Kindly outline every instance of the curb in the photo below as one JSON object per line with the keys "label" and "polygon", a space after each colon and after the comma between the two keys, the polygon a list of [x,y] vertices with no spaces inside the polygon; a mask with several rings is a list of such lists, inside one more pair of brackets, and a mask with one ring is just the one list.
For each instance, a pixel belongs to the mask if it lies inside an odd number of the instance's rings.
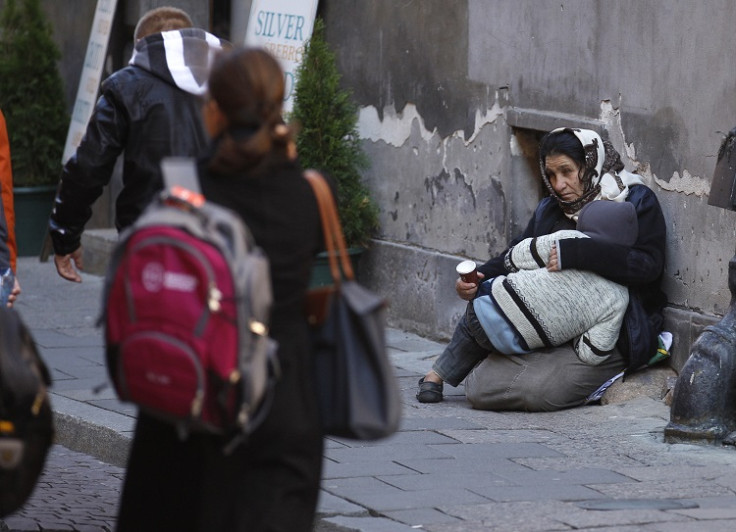
{"label": "curb", "polygon": [[130,448],[135,422],[134,418],[92,406],[82,402],[72,400],[57,394],[50,393],[56,433],[55,442],[71,450],[83,453],[109,464],[124,468],[126,464]]}

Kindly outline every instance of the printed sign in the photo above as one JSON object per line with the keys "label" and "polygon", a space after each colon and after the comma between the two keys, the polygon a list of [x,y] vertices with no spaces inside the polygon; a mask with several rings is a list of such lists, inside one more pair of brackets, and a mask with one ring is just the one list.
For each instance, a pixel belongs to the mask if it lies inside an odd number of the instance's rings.
{"label": "printed sign", "polygon": [[98,0],[82,72],[68,132],[62,160],[62,165],[73,155],[84,134],[95,105],[112,25],[117,3],[117,0]]}
{"label": "printed sign", "polygon": [[295,74],[301,60],[305,42],[310,38],[312,31],[317,8],[318,0],[253,0],[249,17],[245,40],[245,44],[249,46],[259,46],[265,48],[279,60],[284,71],[286,84],[285,93],[284,109],[287,113],[292,108],[295,83]]}

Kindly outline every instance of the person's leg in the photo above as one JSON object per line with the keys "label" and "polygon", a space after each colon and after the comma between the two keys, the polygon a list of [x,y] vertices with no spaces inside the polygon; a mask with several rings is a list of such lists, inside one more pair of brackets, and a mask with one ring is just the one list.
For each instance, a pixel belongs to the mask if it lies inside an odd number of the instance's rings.
{"label": "person's leg", "polygon": [[443,381],[455,386],[461,383],[471,370],[493,350],[493,346],[486,336],[477,318],[471,301],[467,306],[465,313],[460,320],[447,347],[434,363],[431,370],[419,381],[419,390],[416,398],[421,402],[438,402],[442,400],[442,387]]}
{"label": "person's leg", "polygon": [[[220,531],[235,532],[311,532],[318,500],[323,457],[323,439],[312,372],[312,359],[304,350],[284,342],[282,354],[282,375],[276,386],[276,394],[268,416],[249,438],[228,455],[224,455],[218,442],[211,439],[203,458],[202,502],[202,526],[198,532]],[[301,338],[295,338],[293,344],[303,345]]]}
{"label": "person's leg", "polygon": [[213,446],[209,449],[204,463],[206,470],[202,486],[203,514],[201,531],[262,532],[309,532],[312,528],[318,499],[322,457],[322,438],[314,429],[303,431],[286,431],[272,438],[269,445],[261,441],[250,443],[236,449],[232,456],[224,456],[220,448]]}
{"label": "person's leg", "polygon": [[454,386],[460,384],[477,364],[483,360],[493,348],[478,320],[471,301],[467,306],[466,311],[457,326],[451,340],[443,352],[434,363],[432,369],[442,380]]}
{"label": "person's leg", "polygon": [[614,352],[609,359],[597,366],[588,365],[580,361],[571,345],[566,344],[555,348],[540,350],[524,355],[504,355],[492,353],[470,372],[465,382],[466,396],[474,408],[483,410],[554,411],[581,405],[589,395],[607,380],[624,369],[625,363],[618,351]]}
{"label": "person's leg", "polygon": [[138,418],[126,471],[116,529],[117,532],[193,532],[198,530],[202,477],[201,448],[197,436],[182,441],[173,426],[153,418],[141,412]]}

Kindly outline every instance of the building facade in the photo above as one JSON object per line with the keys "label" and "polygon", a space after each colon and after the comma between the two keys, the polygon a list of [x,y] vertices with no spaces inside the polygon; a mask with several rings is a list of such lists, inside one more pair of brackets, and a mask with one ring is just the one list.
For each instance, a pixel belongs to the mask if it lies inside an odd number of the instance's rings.
{"label": "building facade", "polygon": [[[708,206],[710,182],[722,136],[736,125],[736,64],[729,53],[736,49],[736,11],[731,0],[563,0],[556,2],[535,0],[321,0],[318,13],[326,19],[327,38],[336,53],[345,86],[350,88],[360,109],[359,130],[372,165],[364,174],[380,210],[380,229],[361,267],[361,279],[390,300],[389,317],[392,325],[437,339],[448,338],[465,305],[454,295],[455,263],[466,258],[483,261],[503,250],[510,239],[522,231],[544,191],[535,154],[542,133],[562,125],[594,128],[614,143],[629,170],[638,172],[659,197],[668,227],[666,266],[663,287],[668,296],[667,328],[674,333],[675,366],[681,366],[701,328],[723,316],[729,305],[728,265],[736,249],[736,213]],[[118,0],[120,28],[111,46],[110,69],[118,68],[126,58],[125,43],[138,17],[153,6],[169,4],[188,10],[201,27],[227,29],[233,42],[242,42],[251,1]],[[62,68],[72,101],[96,0],[44,0],[63,51]]]}
{"label": "building facade", "polygon": [[669,230],[663,287],[668,296],[667,327],[676,336],[673,351],[679,368],[703,326],[719,318],[729,308],[728,265],[736,248],[736,213],[707,205],[710,182],[722,136],[736,125],[736,64],[729,55],[736,49],[736,10],[729,0],[607,0],[567,0],[556,2],[517,0],[322,1],[328,39],[337,53],[345,85],[351,87],[361,109],[360,132],[373,166],[365,174],[381,210],[381,228],[362,272],[371,286],[389,298],[392,323],[431,337],[448,338],[464,306],[454,294],[455,263],[463,257],[483,261],[505,249],[507,242],[523,229],[543,192],[535,150],[542,133],[560,125],[591,127],[613,142],[629,170],[638,172],[659,197]]}

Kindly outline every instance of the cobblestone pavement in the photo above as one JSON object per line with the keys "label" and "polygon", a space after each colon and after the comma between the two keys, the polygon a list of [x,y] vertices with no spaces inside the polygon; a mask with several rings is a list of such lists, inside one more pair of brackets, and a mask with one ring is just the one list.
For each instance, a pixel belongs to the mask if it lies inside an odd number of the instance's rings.
{"label": "cobblestone pavement", "polygon": [[[500,531],[523,532],[574,530],[617,532],[699,532],[703,530],[736,530],[736,450],[732,447],[703,446],[663,443],[663,431],[670,413],[658,393],[638,393],[620,402],[549,413],[487,412],[470,409],[462,388],[445,387],[445,402],[431,405],[418,404],[414,396],[418,380],[445,345],[395,329],[387,330],[387,341],[404,403],[401,431],[384,441],[358,442],[327,438],[317,532],[399,532],[419,529],[432,532]],[[58,438],[36,490],[22,510],[6,519],[6,530],[43,532],[112,531],[135,410],[117,401],[111,388],[96,390],[107,381],[101,332],[95,326],[100,300],[101,278],[86,274],[80,286],[60,280],[51,265],[25,258],[18,263],[24,292],[18,305],[55,379],[51,391]],[[633,378],[623,386],[631,388]]]}
{"label": "cobblestone pavement", "polygon": [[53,445],[48,455],[45,468],[31,497],[20,510],[0,521],[0,532],[110,532],[114,530],[119,496],[124,472],[121,468],[101,462],[87,455],[70,450],[60,445]]}

